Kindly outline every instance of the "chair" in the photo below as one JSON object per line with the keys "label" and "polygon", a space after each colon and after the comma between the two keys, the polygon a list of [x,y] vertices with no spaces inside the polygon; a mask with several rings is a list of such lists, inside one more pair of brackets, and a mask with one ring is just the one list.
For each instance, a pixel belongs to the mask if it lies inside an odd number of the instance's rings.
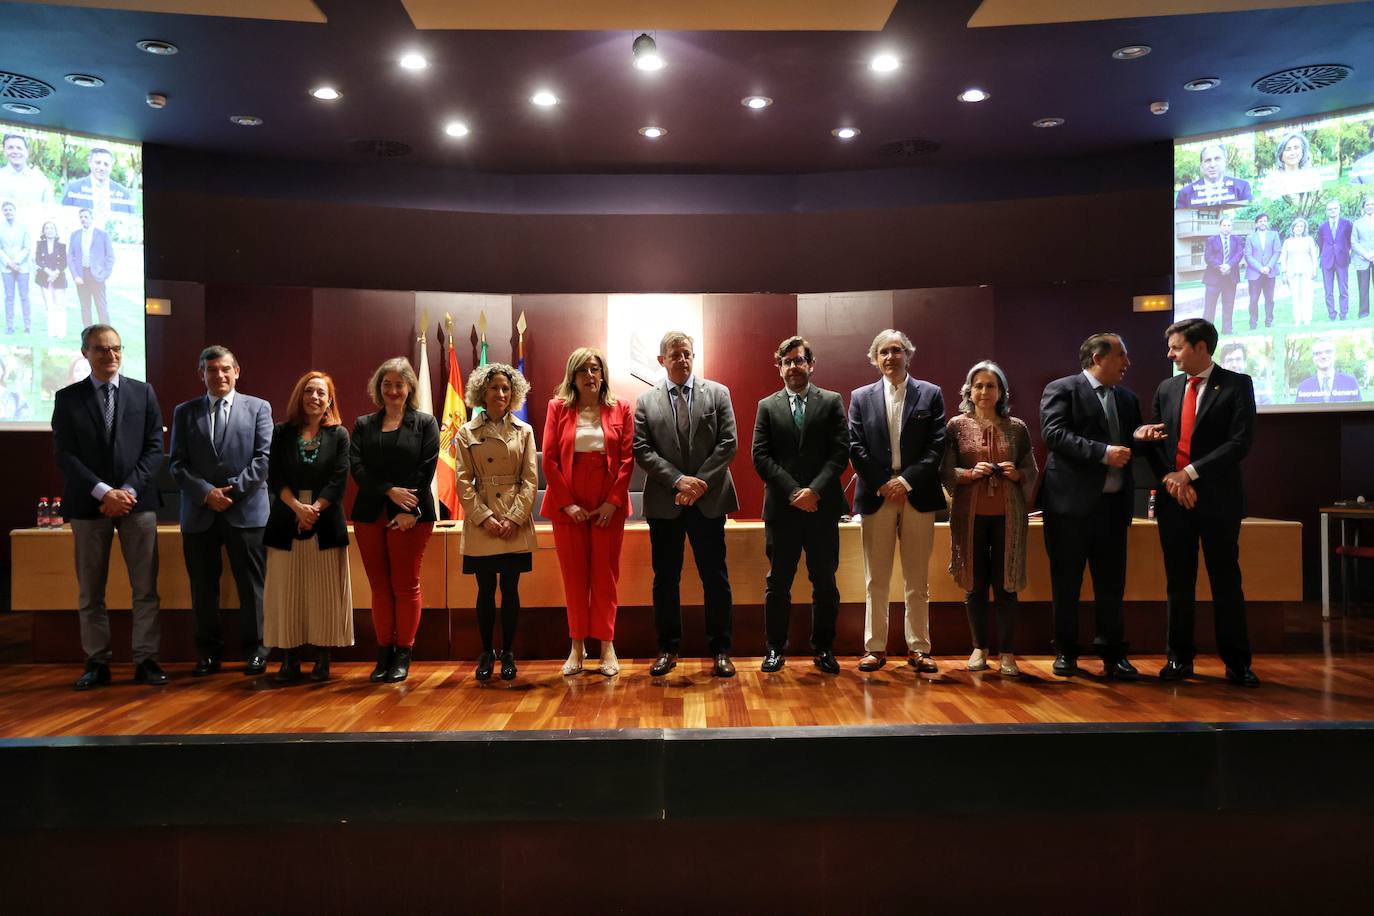
{"label": "chair", "polygon": [[[1340,559],[1341,566],[1342,612],[1345,617],[1350,617],[1350,596],[1351,592],[1350,579],[1351,568],[1357,559],[1374,559],[1374,546],[1365,546],[1341,544],[1335,548],[1335,553]],[[1358,584],[1358,569],[1354,577]]]}

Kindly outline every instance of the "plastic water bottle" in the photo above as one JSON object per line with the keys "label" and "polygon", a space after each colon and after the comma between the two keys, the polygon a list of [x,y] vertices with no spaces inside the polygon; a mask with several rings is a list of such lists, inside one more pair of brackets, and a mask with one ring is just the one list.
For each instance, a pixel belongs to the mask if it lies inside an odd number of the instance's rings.
{"label": "plastic water bottle", "polygon": [[1156,490],[1151,489],[1149,493],[1147,508],[1147,519],[1155,519],[1156,495]]}
{"label": "plastic water bottle", "polygon": [[48,498],[45,496],[40,498],[37,508],[36,528],[44,529],[48,528],[50,524],[50,511]]}
{"label": "plastic water bottle", "polygon": [[64,527],[64,519],[62,513],[62,502],[60,497],[54,497],[50,505],[49,514],[49,528],[59,530]]}

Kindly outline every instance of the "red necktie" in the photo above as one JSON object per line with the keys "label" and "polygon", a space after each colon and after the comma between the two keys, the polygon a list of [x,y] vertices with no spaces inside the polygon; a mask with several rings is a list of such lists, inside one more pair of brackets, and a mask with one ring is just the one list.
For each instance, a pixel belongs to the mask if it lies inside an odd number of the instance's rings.
{"label": "red necktie", "polygon": [[1183,403],[1176,457],[1176,470],[1183,470],[1190,462],[1190,450],[1197,409],[1197,392],[1204,379],[1200,377],[1193,377],[1188,380],[1188,386]]}

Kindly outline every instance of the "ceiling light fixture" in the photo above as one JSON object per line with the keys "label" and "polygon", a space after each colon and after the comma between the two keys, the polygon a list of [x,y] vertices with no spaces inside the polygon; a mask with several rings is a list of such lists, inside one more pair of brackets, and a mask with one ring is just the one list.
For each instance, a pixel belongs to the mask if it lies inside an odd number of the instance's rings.
{"label": "ceiling light fixture", "polygon": [[96,88],[104,85],[104,80],[96,76],[85,74],[72,73],[65,76],[64,80],[71,84],[83,88]]}
{"label": "ceiling light fixture", "polygon": [[873,71],[881,73],[887,73],[895,71],[900,67],[900,60],[893,54],[885,52],[875,55],[871,60],[869,66]]}
{"label": "ceiling light fixture", "polygon": [[8,111],[17,114],[30,115],[40,113],[40,109],[38,107],[22,103],[14,102],[8,102],[3,104],[3,108]]}
{"label": "ceiling light fixture", "polygon": [[771,98],[760,96],[747,96],[740,101],[742,105],[753,110],[761,110],[769,107],[774,103]]}
{"label": "ceiling light fixture", "polygon": [[639,129],[638,133],[650,139],[657,139],[666,135],[667,129],[657,126],[646,126]]}
{"label": "ceiling light fixture", "polygon": [[1221,81],[1219,78],[1212,78],[1201,78],[1192,80],[1183,84],[1183,88],[1188,91],[1206,91],[1217,87]]}
{"label": "ceiling light fixture", "polygon": [[1281,110],[1279,105],[1261,105],[1247,110],[1245,114],[1250,117],[1266,117],[1277,113]]}
{"label": "ceiling light fixture", "polygon": [[416,71],[425,70],[428,66],[428,61],[422,54],[413,51],[404,54],[398,61],[400,67],[407,70]]}
{"label": "ceiling light fixture", "polygon": [[328,101],[336,101],[342,97],[342,93],[333,87],[327,85],[323,85],[310,90],[310,95],[319,100]]}
{"label": "ceiling light fixture", "polygon": [[848,140],[852,139],[860,134],[860,130],[852,127],[841,127],[831,130],[832,135],[841,140]]}
{"label": "ceiling light fixture", "polygon": [[460,121],[452,121],[447,124],[444,129],[446,134],[451,137],[463,137],[469,135],[470,131],[469,127],[464,123]]}
{"label": "ceiling light fixture", "polygon": [[975,103],[984,101],[990,98],[990,93],[978,88],[969,88],[960,93],[957,97],[959,101],[969,103]]}
{"label": "ceiling light fixture", "polygon": [[1045,117],[1033,121],[1031,126],[1044,129],[1061,127],[1065,122],[1065,119],[1060,117]]}
{"label": "ceiling light fixture", "polygon": [[259,117],[251,115],[236,114],[229,116],[229,120],[233,123],[239,126],[254,127],[262,125],[263,119]]}
{"label": "ceiling light fixture", "polygon": [[169,56],[177,54],[179,50],[175,45],[165,41],[153,39],[147,39],[136,42],[136,47],[141,50],[154,55],[163,56]]}
{"label": "ceiling light fixture", "polygon": [[661,70],[665,65],[664,59],[658,54],[655,39],[647,33],[642,33],[633,42],[632,51],[634,66],[641,71],[651,72]]}
{"label": "ceiling light fixture", "polygon": [[558,97],[548,90],[539,90],[530,97],[530,102],[537,106],[547,108],[557,105],[559,101]]}
{"label": "ceiling light fixture", "polygon": [[1115,49],[1110,55],[1117,60],[1133,60],[1141,58],[1151,53],[1152,49],[1149,45],[1137,44],[1139,45],[1129,45]]}

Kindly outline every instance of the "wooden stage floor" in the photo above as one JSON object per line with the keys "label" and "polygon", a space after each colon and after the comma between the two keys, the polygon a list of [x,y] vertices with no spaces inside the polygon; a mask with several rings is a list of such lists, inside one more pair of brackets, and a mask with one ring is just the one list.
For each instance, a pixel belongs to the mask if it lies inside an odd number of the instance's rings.
{"label": "wooden stage floor", "polygon": [[736,658],[739,674],[732,680],[713,679],[704,660],[686,659],[665,679],[650,678],[647,660],[622,660],[622,674],[610,680],[592,672],[564,679],[556,661],[528,662],[514,682],[476,682],[469,664],[417,662],[404,685],[370,684],[371,664],[340,664],[331,682],[273,686],[270,677],[248,678],[233,670],[195,680],[185,665],[167,666],[173,682],[161,689],[132,684],[132,666],[115,664],[113,685],[81,694],[69,689],[80,669],[72,666],[12,665],[0,667],[0,739],[71,736],[327,734],[397,732],[458,732],[906,725],[1046,725],[1097,723],[1374,721],[1374,655],[1329,653],[1262,656],[1253,666],[1264,682],[1259,690],[1246,690],[1226,684],[1219,661],[1199,657],[1197,680],[1167,685],[1153,677],[1163,660],[1155,655],[1133,659],[1146,677],[1132,684],[1103,680],[1098,662],[1085,659],[1086,674],[1068,680],[1052,676],[1049,656],[1022,657],[1020,678],[964,671],[963,659],[943,658],[941,674],[917,676],[900,661],[870,675],[856,671],[854,657],[842,658],[843,672],[834,678],[814,670],[808,656],[792,656],[781,674],[763,675],[757,658]]}

